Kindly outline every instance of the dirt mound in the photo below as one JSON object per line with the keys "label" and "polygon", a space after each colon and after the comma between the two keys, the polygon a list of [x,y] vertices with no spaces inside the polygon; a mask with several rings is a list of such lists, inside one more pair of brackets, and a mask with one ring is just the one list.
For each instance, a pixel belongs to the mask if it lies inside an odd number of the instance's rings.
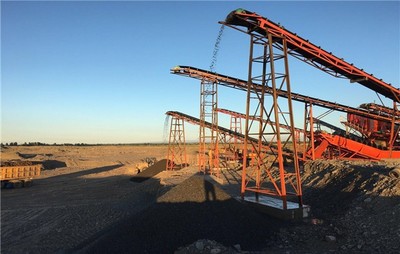
{"label": "dirt mound", "polygon": [[67,167],[67,164],[65,162],[56,160],[45,160],[42,162],[44,170],[49,170],[58,168]]}
{"label": "dirt mound", "polygon": [[12,160],[10,161],[2,161],[0,162],[0,166],[8,167],[19,166],[29,166],[38,164],[41,162],[26,161],[16,160]]}
{"label": "dirt mound", "polygon": [[194,175],[177,186],[158,199],[157,203],[128,220],[99,239],[85,252],[98,253],[120,252],[125,253],[172,253],[180,248],[201,239],[212,239],[226,246],[239,245],[248,250],[255,250],[265,247],[265,239],[276,226],[271,218],[259,214],[252,209],[232,198],[220,188],[205,180],[203,176]]}
{"label": "dirt mound", "polygon": [[156,175],[165,170],[166,169],[167,161],[168,160],[164,159],[157,162],[153,165],[144,170],[133,177],[130,180],[134,182],[139,182],[139,183],[151,178]]}
{"label": "dirt mound", "polygon": [[33,158],[37,156],[37,154],[24,154],[17,152],[17,155],[22,158],[24,159],[28,159]]}
{"label": "dirt mound", "polygon": [[389,176],[389,172],[396,166],[396,162],[344,161],[322,161],[307,162],[303,174],[303,195],[305,203],[311,206],[312,217],[303,223],[279,231],[276,235],[275,245],[280,246],[282,250],[298,253],[307,252],[314,253],[323,252],[346,253],[400,253],[400,247],[398,240],[400,236],[400,180]]}

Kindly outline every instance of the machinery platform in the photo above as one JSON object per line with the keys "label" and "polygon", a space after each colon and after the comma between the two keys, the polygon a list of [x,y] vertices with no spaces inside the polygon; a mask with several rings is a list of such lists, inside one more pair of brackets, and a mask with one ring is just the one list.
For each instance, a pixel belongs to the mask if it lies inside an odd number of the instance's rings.
{"label": "machinery platform", "polygon": [[307,205],[300,207],[298,203],[287,201],[287,209],[283,209],[283,203],[281,199],[260,195],[257,202],[255,195],[250,197],[248,196],[244,197],[244,201],[258,210],[269,215],[280,219],[287,220],[301,220],[308,217],[311,209],[311,207]]}

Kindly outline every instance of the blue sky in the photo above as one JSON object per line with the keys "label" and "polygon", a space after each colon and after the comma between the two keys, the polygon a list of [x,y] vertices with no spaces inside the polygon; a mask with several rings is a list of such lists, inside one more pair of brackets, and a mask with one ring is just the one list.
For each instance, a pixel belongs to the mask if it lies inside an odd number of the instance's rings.
{"label": "blue sky", "polygon": [[[123,2],[105,1],[98,2],[82,1],[67,2],[49,1],[10,2],[1,1],[1,142],[92,143],[135,143],[163,141],[165,112],[169,110],[180,111],[198,118],[200,101],[200,81],[170,74],[170,68],[179,65],[188,65],[209,70],[215,42],[222,21],[230,11],[239,8],[250,10],[268,18],[340,57],[399,88],[399,51],[400,11],[399,2],[368,2],[364,1],[348,2],[304,2],[258,1],[252,2],[226,1],[157,1],[127,1]],[[375,93],[357,84],[351,84],[346,80],[336,79],[294,58],[289,58],[292,91],[356,107],[365,102],[380,102]],[[249,36],[230,28],[225,28],[215,68],[216,72],[243,79],[247,79]],[[220,87],[219,92],[219,107],[243,112],[245,108],[245,93]],[[187,140],[194,140],[198,135],[198,127],[186,124]],[[326,121],[339,126],[339,117],[345,115],[337,113],[329,115]],[[299,109],[295,118],[301,128],[303,118],[302,105],[295,105]],[[221,125],[226,125],[227,120],[221,115]],[[391,105],[389,100],[383,99],[386,104]]]}

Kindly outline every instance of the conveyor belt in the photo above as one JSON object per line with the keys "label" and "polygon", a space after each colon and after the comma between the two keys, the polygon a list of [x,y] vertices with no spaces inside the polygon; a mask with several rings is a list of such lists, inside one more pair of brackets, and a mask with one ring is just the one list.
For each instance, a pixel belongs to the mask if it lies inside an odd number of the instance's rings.
{"label": "conveyor belt", "polygon": [[[195,78],[201,80],[206,80],[212,82],[217,82],[221,85],[232,88],[244,91],[247,91],[247,81],[232,77],[220,74],[189,66],[177,66],[171,69],[171,73],[184,76]],[[341,112],[350,113],[361,116],[381,121],[390,122],[394,119],[386,115],[380,115],[370,111],[363,109],[356,108],[344,105],[337,103],[319,99],[304,95],[295,93],[291,93],[292,99],[304,103],[308,103],[329,109],[333,109]],[[287,92],[283,90],[277,90],[278,96],[287,98]],[[266,86],[265,92],[272,94],[272,87]],[[257,84],[252,85],[261,92],[262,86]]]}
{"label": "conveyor belt", "polygon": [[[229,26],[246,33],[250,34],[257,33],[265,37],[266,37],[268,32],[275,37],[285,38],[289,49],[288,53],[295,57],[312,65],[326,72],[336,76],[340,76],[348,78],[352,82],[357,82],[370,89],[393,100],[398,103],[400,102],[400,90],[366,72],[339,58],[295,34],[287,30],[281,26],[253,12],[242,9],[238,9],[231,12],[226,18],[225,22],[219,22],[225,25]],[[235,26],[247,27],[246,31],[240,29]],[[278,39],[277,39],[273,42],[280,43],[283,41]]]}
{"label": "conveyor belt", "polygon": [[[200,125],[201,123],[200,119],[194,117],[177,111],[169,111],[165,113],[168,115],[173,116],[174,116],[182,119],[193,124]],[[243,134],[235,132],[226,128],[219,126],[217,126],[217,130],[225,134],[233,136],[237,138],[242,141],[246,140],[245,139],[245,137]],[[214,126],[210,123],[206,121],[204,123],[207,128],[212,129],[213,127]],[[255,140],[256,139],[252,140],[255,141]]]}
{"label": "conveyor belt", "polygon": [[[200,125],[201,123],[200,119],[194,117],[180,112],[174,111],[169,111],[165,113],[168,115],[173,116],[186,120],[184,121],[186,121],[196,125]],[[245,141],[245,135],[220,126],[217,126],[217,131],[221,133],[235,137],[239,140],[243,142]],[[275,145],[272,144],[265,141],[261,143],[266,147],[275,148]],[[204,123],[207,128],[212,129],[214,125],[206,121]],[[248,141],[250,141],[254,143],[258,143],[258,140],[254,138],[250,137],[248,137]]]}
{"label": "conveyor belt", "polygon": [[393,117],[394,114],[398,119],[400,116],[400,111],[398,110],[393,110],[393,108],[391,108],[373,103],[365,103],[360,105],[360,108],[362,108],[380,115],[384,115],[388,117]]}
{"label": "conveyor belt", "polygon": [[[241,113],[226,109],[218,108],[217,107],[216,111],[219,112],[233,116],[243,118],[241,119],[246,119],[246,115]],[[288,125],[283,124],[279,124],[280,127],[285,129],[290,130],[290,126]],[[304,133],[304,130],[299,128],[294,127],[295,131],[299,133]],[[252,120],[259,120],[259,118],[251,117]],[[269,120],[270,124],[274,125],[276,123]],[[266,122],[265,118],[264,121],[265,122]]]}

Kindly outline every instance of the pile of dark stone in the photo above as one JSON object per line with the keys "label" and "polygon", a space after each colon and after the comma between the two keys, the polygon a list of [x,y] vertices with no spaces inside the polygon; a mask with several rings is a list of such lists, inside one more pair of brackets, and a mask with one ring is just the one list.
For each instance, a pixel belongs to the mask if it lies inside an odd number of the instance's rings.
{"label": "pile of dark stone", "polygon": [[180,248],[173,253],[176,254],[185,254],[189,253],[196,254],[236,254],[241,253],[241,248],[239,244],[237,244],[232,247],[227,247],[213,240],[205,239],[201,239],[189,245]]}
{"label": "pile of dark stone", "polygon": [[117,225],[100,236],[85,249],[85,253],[172,253],[201,239],[211,239],[222,245],[215,244],[212,248],[208,248],[210,242],[197,243],[196,250],[219,252],[237,250],[238,245],[245,250],[259,250],[264,248],[266,244],[266,239],[276,229],[276,220],[258,212],[228,195],[225,191],[207,180],[203,175],[194,175],[161,196],[154,204]]}

